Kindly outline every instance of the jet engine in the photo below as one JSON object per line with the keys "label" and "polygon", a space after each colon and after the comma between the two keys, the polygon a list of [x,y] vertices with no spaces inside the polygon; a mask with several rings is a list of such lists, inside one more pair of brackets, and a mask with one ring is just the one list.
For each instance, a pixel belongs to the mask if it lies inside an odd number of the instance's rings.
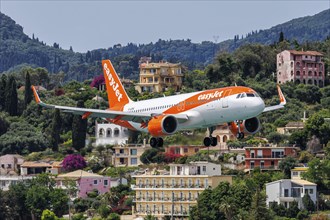
{"label": "jet engine", "polygon": [[169,135],[174,134],[176,131],[178,126],[178,122],[176,118],[174,116],[170,115],[162,115],[160,116],[154,116],[148,123],[148,130],[151,135],[155,137],[157,137]]}
{"label": "jet engine", "polygon": [[[254,134],[258,132],[260,129],[261,128],[259,119],[255,117],[251,118],[246,120],[244,120],[240,123],[233,122],[229,123],[229,127],[232,133],[238,137],[239,138],[245,137],[242,135],[242,133],[248,135]],[[239,135],[239,131],[241,132],[241,135]],[[238,126],[240,126],[240,129],[238,129]]]}

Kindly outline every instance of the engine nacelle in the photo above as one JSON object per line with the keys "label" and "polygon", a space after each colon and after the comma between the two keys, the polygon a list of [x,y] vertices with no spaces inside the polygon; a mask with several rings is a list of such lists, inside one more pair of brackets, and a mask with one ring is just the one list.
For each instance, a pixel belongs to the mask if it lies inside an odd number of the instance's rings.
{"label": "engine nacelle", "polygon": [[159,116],[154,116],[148,123],[148,130],[151,135],[155,137],[170,135],[175,133],[177,129],[178,125],[178,121],[177,120],[174,116],[170,115],[163,115]]}
{"label": "engine nacelle", "polygon": [[[255,117],[243,121],[240,125],[240,131],[247,135],[251,135],[257,133],[260,129],[261,128],[259,119]],[[231,122],[229,125],[229,127],[232,133],[236,136],[239,130],[237,125],[235,122]]]}

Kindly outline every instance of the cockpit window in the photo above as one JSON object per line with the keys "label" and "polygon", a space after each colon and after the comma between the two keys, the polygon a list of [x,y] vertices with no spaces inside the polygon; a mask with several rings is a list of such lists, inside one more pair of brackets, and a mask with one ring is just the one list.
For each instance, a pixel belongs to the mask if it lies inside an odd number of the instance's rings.
{"label": "cockpit window", "polygon": [[240,98],[241,94],[238,94],[236,98],[236,99]]}
{"label": "cockpit window", "polygon": [[254,97],[256,96],[252,93],[246,93],[247,97]]}
{"label": "cockpit window", "polygon": [[260,97],[260,95],[256,92],[254,93],[256,97]]}
{"label": "cockpit window", "polygon": [[242,93],[240,97],[241,98],[247,97],[246,93]]}

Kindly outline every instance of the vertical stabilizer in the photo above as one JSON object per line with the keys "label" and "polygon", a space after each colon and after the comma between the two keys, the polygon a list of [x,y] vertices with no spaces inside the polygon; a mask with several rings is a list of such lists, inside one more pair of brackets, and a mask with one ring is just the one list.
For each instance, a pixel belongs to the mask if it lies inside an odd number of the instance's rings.
{"label": "vertical stabilizer", "polygon": [[102,60],[102,67],[103,69],[106,86],[108,96],[109,108],[112,110],[123,110],[124,105],[125,105],[130,102],[131,102],[131,100],[128,96],[118,76],[110,60]]}

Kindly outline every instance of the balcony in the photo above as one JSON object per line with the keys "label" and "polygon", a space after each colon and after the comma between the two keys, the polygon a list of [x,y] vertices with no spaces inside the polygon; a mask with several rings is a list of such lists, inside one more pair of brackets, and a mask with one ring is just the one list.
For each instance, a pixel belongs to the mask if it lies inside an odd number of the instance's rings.
{"label": "balcony", "polygon": [[262,156],[258,155],[250,155],[250,157],[246,157],[246,159],[281,159],[287,156],[285,155],[260,155]]}
{"label": "balcony", "polygon": [[[162,216],[172,216],[172,212],[170,211],[162,211],[164,212],[160,211],[146,211],[143,209],[139,210],[135,210],[137,211],[135,213],[139,215],[145,215]],[[189,212],[185,211],[174,211],[173,214],[173,216],[189,216]]]}
{"label": "balcony", "polygon": [[166,197],[153,197],[151,196],[147,197],[143,196],[141,197],[133,198],[133,201],[136,202],[158,202],[165,203],[182,202],[186,202],[191,203],[189,202],[195,203],[197,202],[197,198],[182,197],[173,197],[175,198],[164,196]]}
{"label": "balcony", "polygon": [[197,189],[208,188],[203,184],[195,184],[197,185],[191,184],[173,184],[175,185],[169,184],[146,184],[140,184],[136,185],[131,185],[131,188],[134,189],[151,189],[149,188],[156,189],[164,190],[183,189],[187,189],[185,190],[193,189]]}

